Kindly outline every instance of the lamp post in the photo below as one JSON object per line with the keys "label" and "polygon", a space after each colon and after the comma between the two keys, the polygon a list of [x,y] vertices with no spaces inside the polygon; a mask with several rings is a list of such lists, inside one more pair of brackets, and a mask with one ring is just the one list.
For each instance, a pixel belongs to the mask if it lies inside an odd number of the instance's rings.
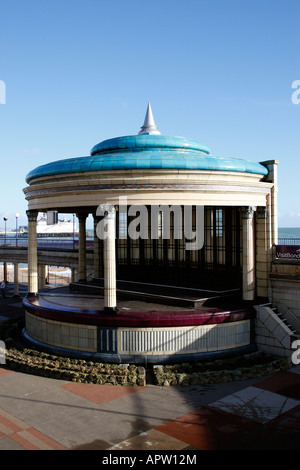
{"label": "lamp post", "polygon": [[5,225],[5,245],[7,241],[7,230],[6,223],[8,219],[5,217],[3,218]]}
{"label": "lamp post", "polygon": [[16,213],[16,246],[18,246],[18,221],[19,215],[20,214]]}

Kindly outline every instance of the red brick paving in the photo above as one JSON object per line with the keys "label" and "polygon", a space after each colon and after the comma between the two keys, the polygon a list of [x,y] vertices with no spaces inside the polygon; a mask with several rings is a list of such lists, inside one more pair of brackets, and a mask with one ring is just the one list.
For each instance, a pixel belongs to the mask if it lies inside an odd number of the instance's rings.
{"label": "red brick paving", "polygon": [[0,408],[0,437],[6,436],[10,439],[18,444],[23,448],[27,450],[66,450],[66,448],[54,440],[22,421],[17,418],[13,415]]}
{"label": "red brick paving", "polygon": [[259,423],[228,413],[208,406],[203,407],[196,411],[166,423],[155,429],[201,450],[217,450],[222,449],[241,435],[245,435],[254,429],[259,428]]}
{"label": "red brick paving", "polygon": [[62,385],[61,387],[66,390],[90,401],[97,404],[102,404],[140,391],[147,387],[127,386],[120,386],[92,384],[72,383],[71,382]]}
{"label": "red brick paving", "polygon": [[300,374],[295,373],[287,371],[271,377],[255,384],[255,387],[274,392],[275,393],[299,400],[300,400]]}
{"label": "red brick paving", "polygon": [[0,376],[13,373],[13,371],[9,370],[6,369],[0,366]]}
{"label": "red brick paving", "polygon": [[[187,414],[171,420],[150,430],[145,438],[144,433],[135,435],[123,442],[128,450],[142,449],[144,445],[153,445],[151,439],[157,439],[161,435],[166,448],[175,449],[191,448],[205,450],[240,449],[300,450],[300,375],[290,371],[277,374],[267,379],[259,380],[252,387],[285,397],[296,400],[293,408],[264,423],[240,416],[217,407],[218,402],[202,407]],[[23,449],[30,450],[62,450],[66,448],[37,429],[26,423],[13,414],[0,408],[0,437],[10,439]],[[149,387],[116,386],[89,384],[67,382],[58,385],[63,389],[96,404],[104,404],[144,390]],[[14,372],[0,367],[0,377]],[[130,440],[135,447],[130,448]]]}

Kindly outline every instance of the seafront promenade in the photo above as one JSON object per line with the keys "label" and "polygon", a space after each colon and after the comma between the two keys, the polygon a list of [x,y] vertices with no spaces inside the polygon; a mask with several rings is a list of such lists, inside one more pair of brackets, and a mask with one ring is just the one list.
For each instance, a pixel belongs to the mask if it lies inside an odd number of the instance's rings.
{"label": "seafront promenade", "polygon": [[[151,452],[152,457],[162,451],[168,451],[168,455],[188,455],[200,464],[200,450],[299,450],[300,443],[300,366],[269,376],[247,380],[215,384],[187,386],[157,386],[150,383],[143,387],[88,384],[53,379],[12,371],[3,364],[0,368],[0,450],[102,450],[99,459],[131,455],[144,459]],[[19,299],[7,298],[0,301],[0,319],[17,317],[22,314],[22,305]],[[136,466],[142,462],[135,460]],[[141,455],[136,451],[145,451]]]}
{"label": "seafront promenade", "polygon": [[[300,443],[300,366],[293,366],[289,370],[266,376],[246,380],[203,385],[179,386],[159,386],[147,382],[146,386],[120,386],[79,383],[42,377],[13,371],[4,365],[0,365],[0,450],[101,450],[100,459],[118,458],[129,455],[137,459],[131,462],[137,467],[149,455],[153,458],[164,451],[174,459],[180,455],[185,459],[194,459],[184,463],[200,463],[200,450],[299,450]],[[20,318],[23,314],[21,298],[8,297],[0,300],[0,321]]]}
{"label": "seafront promenade", "polygon": [[176,387],[159,387],[151,385],[144,387],[129,387],[73,383],[12,372],[0,367],[0,450],[90,450],[115,451],[113,455],[121,455],[116,451],[186,451],[192,456],[201,450],[247,450],[251,449],[272,450],[300,450],[300,398],[299,393],[300,377],[298,368],[273,376],[259,379],[202,386]]}

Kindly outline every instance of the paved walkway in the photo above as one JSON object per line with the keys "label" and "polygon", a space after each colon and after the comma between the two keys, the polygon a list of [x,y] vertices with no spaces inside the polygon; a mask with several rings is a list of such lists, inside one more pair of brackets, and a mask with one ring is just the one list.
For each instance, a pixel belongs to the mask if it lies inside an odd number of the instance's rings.
{"label": "paved walkway", "polygon": [[201,386],[179,387],[160,387],[156,386],[130,387],[73,383],[19,373],[0,368],[0,450],[79,450],[83,449],[112,450],[183,451],[237,449],[300,449],[300,369],[296,368],[265,379]]}

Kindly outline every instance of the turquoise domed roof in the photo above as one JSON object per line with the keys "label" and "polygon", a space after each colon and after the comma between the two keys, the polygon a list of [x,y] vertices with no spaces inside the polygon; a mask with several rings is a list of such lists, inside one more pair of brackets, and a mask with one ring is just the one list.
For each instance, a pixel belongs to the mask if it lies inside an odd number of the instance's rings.
{"label": "turquoise domed roof", "polygon": [[180,137],[161,135],[155,125],[149,105],[144,125],[138,135],[134,135],[114,138],[102,141],[93,147],[89,156],[70,158],[52,162],[38,167],[28,173],[26,179],[28,183],[32,180],[39,177],[82,172],[131,170],[146,169],[161,169],[226,171],[243,172],[264,175],[268,173],[267,168],[258,163],[237,158],[213,156],[208,148],[199,141]]}

